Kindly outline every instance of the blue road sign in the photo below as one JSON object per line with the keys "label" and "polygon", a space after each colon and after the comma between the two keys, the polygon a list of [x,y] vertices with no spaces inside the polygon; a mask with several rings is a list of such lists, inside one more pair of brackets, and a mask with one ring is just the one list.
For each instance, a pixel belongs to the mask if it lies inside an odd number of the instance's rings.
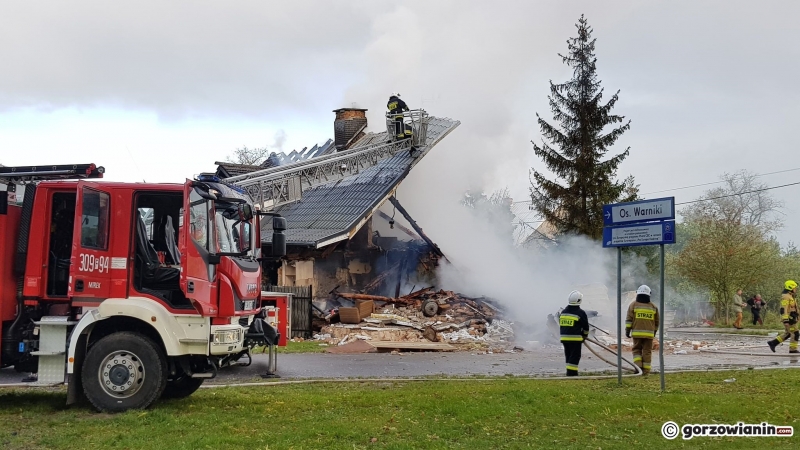
{"label": "blue road sign", "polygon": [[634,223],[664,220],[675,220],[674,197],[663,198],[605,205],[603,207],[603,212],[604,226],[613,226]]}
{"label": "blue road sign", "polygon": [[604,228],[603,233],[603,247],[626,247],[646,245],[673,244],[676,242],[675,221],[659,221],[661,222],[641,223]]}

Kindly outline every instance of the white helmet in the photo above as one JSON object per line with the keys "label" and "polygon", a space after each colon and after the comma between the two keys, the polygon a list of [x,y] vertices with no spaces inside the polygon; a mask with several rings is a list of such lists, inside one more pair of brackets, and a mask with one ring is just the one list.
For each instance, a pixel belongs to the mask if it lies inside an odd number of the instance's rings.
{"label": "white helmet", "polygon": [[646,285],[642,285],[637,289],[636,294],[639,295],[641,294],[649,296],[651,295],[651,289]]}
{"label": "white helmet", "polygon": [[583,296],[581,292],[577,290],[573,290],[569,295],[568,302],[569,300],[569,305],[580,305],[582,301]]}

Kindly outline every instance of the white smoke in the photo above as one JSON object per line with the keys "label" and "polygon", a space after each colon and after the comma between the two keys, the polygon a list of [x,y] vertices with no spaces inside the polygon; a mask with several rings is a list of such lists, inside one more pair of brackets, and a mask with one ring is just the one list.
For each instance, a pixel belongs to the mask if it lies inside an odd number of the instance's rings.
{"label": "white smoke", "polygon": [[[602,317],[592,322],[608,329],[616,328],[616,250],[602,249],[601,242],[578,236],[560,238],[557,245],[544,248],[536,246],[530,249],[514,246],[508,227],[500,228],[488,217],[460,204],[460,197],[446,189],[436,190],[424,184],[405,182],[398,196],[401,202],[413,205],[415,217],[425,231],[441,248],[452,264],[442,263],[439,272],[440,287],[474,297],[484,296],[497,300],[514,322],[525,327],[530,333],[544,330],[547,316],[566,306],[569,293],[574,289],[592,289],[586,293],[583,309],[599,311]],[[626,255],[623,269],[624,287],[651,281],[637,278],[644,272],[644,259]],[[461,180],[457,177],[448,177],[445,186],[469,186],[469,180]],[[624,300],[623,309],[627,309],[628,302]]]}

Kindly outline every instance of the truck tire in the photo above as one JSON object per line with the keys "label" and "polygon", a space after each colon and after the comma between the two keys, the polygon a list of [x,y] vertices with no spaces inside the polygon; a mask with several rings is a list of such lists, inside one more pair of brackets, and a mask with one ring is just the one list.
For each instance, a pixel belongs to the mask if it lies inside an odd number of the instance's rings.
{"label": "truck tire", "polygon": [[162,398],[169,399],[178,399],[188,397],[201,387],[204,380],[203,378],[191,378],[190,376],[183,374],[183,375],[167,381],[166,386],[162,394]]}
{"label": "truck tire", "polygon": [[161,396],[167,382],[167,369],[166,358],[160,348],[148,338],[140,334],[132,332],[117,332],[102,338],[89,348],[82,369],[82,383],[86,397],[98,411],[114,413],[134,409],[145,409]]}

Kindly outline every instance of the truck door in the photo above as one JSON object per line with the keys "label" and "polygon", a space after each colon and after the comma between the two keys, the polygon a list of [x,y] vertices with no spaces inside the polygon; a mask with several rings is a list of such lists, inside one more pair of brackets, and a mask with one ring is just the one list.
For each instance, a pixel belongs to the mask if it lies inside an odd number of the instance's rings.
{"label": "truck door", "polygon": [[[122,222],[117,212],[116,217],[113,211],[123,211],[123,205],[115,204],[121,202],[120,198],[112,199],[112,190],[96,183],[80,181],[78,184],[72,248],[68,295],[72,297],[79,303],[97,303],[112,296],[112,291],[120,291],[112,288],[112,269],[125,269],[127,265],[127,239],[123,239],[126,251],[113,258],[115,230],[130,228],[128,224]],[[126,270],[113,270],[119,273],[115,276],[122,279],[122,288],[125,288]],[[126,297],[124,290],[121,296]],[[118,296],[120,292],[114,292]]]}
{"label": "truck door", "polygon": [[188,180],[184,186],[183,210],[181,223],[179,227],[179,247],[181,255],[181,270],[180,286],[185,295],[203,315],[216,315],[218,311],[218,299],[216,285],[216,266],[210,262],[211,254],[216,252],[215,245],[216,240],[214,232],[214,204],[212,200],[200,195],[194,187],[192,181]]}

